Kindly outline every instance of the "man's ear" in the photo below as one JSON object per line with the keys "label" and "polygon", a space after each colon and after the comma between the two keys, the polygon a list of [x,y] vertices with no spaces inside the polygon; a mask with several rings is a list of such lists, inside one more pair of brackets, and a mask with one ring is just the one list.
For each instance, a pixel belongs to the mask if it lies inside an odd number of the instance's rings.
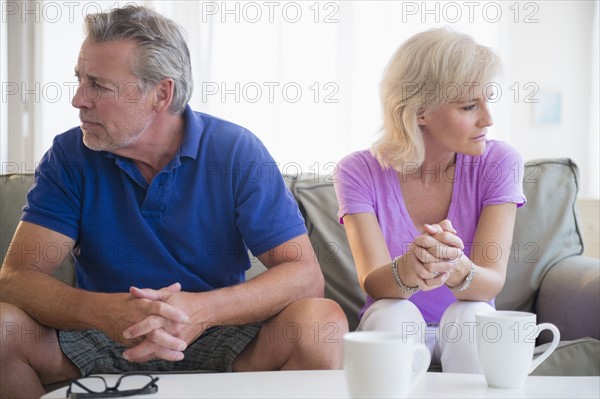
{"label": "man's ear", "polygon": [[155,86],[154,103],[153,107],[155,111],[160,112],[168,109],[172,102],[174,93],[174,80],[171,78],[164,78]]}

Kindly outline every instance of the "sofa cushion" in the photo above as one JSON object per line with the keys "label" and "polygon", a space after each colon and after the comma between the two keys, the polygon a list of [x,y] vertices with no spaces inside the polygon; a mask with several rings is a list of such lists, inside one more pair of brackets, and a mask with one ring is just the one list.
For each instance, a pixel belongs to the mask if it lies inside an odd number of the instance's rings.
{"label": "sofa cushion", "polygon": [[354,263],[344,229],[337,219],[338,204],[332,181],[324,176],[309,175],[301,178],[292,186],[292,191],[306,222],[309,237],[325,278],[325,296],[338,302],[348,317],[350,330],[354,330],[358,324],[358,314],[365,300],[365,296],[358,284]]}
{"label": "sofa cushion", "polygon": [[[571,341],[561,341],[555,351],[531,373],[531,375],[546,376],[596,376],[600,375],[600,341],[590,338],[583,338]],[[550,343],[536,347],[534,353],[534,357],[544,352]]]}
{"label": "sofa cushion", "polygon": [[2,199],[0,205],[0,239],[2,243],[2,259],[4,259],[13,235],[22,215],[22,206],[24,205],[26,195],[33,182],[33,174],[14,174],[12,175],[4,175],[0,177],[0,198]]}
{"label": "sofa cushion", "polygon": [[534,303],[537,291],[546,273],[556,264],[564,258],[582,253],[583,247],[582,240],[576,218],[575,203],[578,190],[578,168],[570,159],[545,159],[526,163],[523,186],[527,201],[526,205],[518,209],[505,287],[496,300],[497,309],[520,310],[534,312]]}
{"label": "sofa cushion", "polygon": [[[11,249],[10,244],[14,233],[22,215],[22,208],[26,200],[26,195],[33,183],[34,179],[34,174],[15,174],[0,176],[0,196],[1,200],[0,207],[0,238],[2,245],[2,258],[3,260],[8,250],[19,251],[24,249],[13,246]],[[55,271],[54,276],[71,285],[74,285],[75,281],[74,261],[72,255],[69,255],[60,267]]]}
{"label": "sofa cushion", "polygon": [[[600,259],[577,255],[566,258],[552,267],[545,276],[536,297],[536,311],[538,323],[552,322],[559,329],[562,340],[571,340],[583,337],[588,337],[600,339],[600,290]],[[538,338],[538,343],[551,342],[552,334],[546,330],[541,333]]]}

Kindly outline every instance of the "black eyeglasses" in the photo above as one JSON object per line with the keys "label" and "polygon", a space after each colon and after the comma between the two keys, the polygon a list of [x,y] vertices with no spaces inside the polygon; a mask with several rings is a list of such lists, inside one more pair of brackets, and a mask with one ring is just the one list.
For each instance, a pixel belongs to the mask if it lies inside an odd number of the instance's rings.
{"label": "black eyeglasses", "polygon": [[104,378],[99,376],[93,376],[72,380],[66,392],[67,398],[77,399],[90,398],[104,398],[123,397],[135,395],[149,394],[156,393],[158,390],[156,383],[160,378],[147,374],[123,374],[111,388]]}

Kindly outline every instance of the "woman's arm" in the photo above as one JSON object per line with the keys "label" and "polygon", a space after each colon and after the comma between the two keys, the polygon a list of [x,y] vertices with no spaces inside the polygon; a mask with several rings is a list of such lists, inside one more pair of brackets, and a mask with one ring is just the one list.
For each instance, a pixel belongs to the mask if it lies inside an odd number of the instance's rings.
{"label": "woman's arm", "polygon": [[[470,257],[461,256],[455,270],[451,271],[446,283],[449,287],[454,288],[462,286],[471,270],[471,261],[473,262],[475,274],[468,288],[462,291],[454,291],[455,297],[460,300],[485,301],[492,299],[502,290],[505,281],[506,271],[511,247],[517,207],[513,202],[495,205],[491,205],[484,208],[479,220],[471,249]],[[432,235],[436,237],[437,233]]]}
{"label": "woman's arm", "polygon": [[[475,274],[467,290],[453,292],[458,300],[487,301],[496,296],[503,288],[510,251],[517,207],[513,203],[485,206],[480,217],[469,257],[462,255],[456,263],[452,263],[452,254],[460,240],[452,233],[445,231],[438,225],[425,230],[430,234],[417,237],[412,250],[404,254],[398,262],[398,272],[403,283],[409,287],[419,286],[423,291],[437,288],[445,283],[452,288],[461,287],[470,272],[472,260]],[[355,263],[360,286],[372,299],[391,298],[407,298],[411,296],[401,292],[392,275],[392,260],[380,227],[375,215],[368,213],[344,215],[344,224]]]}
{"label": "woman's arm", "polygon": [[[411,296],[403,293],[395,282],[392,271],[392,260],[376,216],[370,213],[358,213],[356,214],[347,214],[343,218],[348,239],[355,263],[360,286],[366,293],[374,299],[391,298],[407,298]],[[423,290],[430,290],[443,285],[450,274],[441,272],[439,276],[435,277],[425,268],[423,261],[431,261],[435,258],[426,251],[407,251],[398,262],[398,272],[403,283],[410,288],[418,286]],[[448,268],[455,267],[447,262],[439,263],[440,269],[444,267]],[[430,237],[429,242],[436,241]]]}

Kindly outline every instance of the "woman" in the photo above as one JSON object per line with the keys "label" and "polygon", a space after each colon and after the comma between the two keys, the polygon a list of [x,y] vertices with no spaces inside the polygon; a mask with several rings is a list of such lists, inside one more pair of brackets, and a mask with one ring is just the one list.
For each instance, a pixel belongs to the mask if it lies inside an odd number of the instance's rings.
{"label": "woman", "polygon": [[338,215],[345,228],[356,265],[359,283],[368,296],[358,329],[396,331],[409,335],[419,335],[431,350],[433,363],[441,363],[443,371],[473,373],[479,372],[475,335],[475,313],[492,309],[494,299],[504,285],[517,208],[526,202],[522,188],[523,164],[517,152],[505,143],[487,139],[486,130],[492,123],[487,103],[493,94],[491,80],[500,68],[499,58],[490,50],[478,44],[469,36],[446,29],[434,29],[413,36],[401,46],[388,64],[381,86],[381,94],[384,117],[383,136],[368,150],[356,152],[344,158],[340,163],[335,186],[340,208]]}

